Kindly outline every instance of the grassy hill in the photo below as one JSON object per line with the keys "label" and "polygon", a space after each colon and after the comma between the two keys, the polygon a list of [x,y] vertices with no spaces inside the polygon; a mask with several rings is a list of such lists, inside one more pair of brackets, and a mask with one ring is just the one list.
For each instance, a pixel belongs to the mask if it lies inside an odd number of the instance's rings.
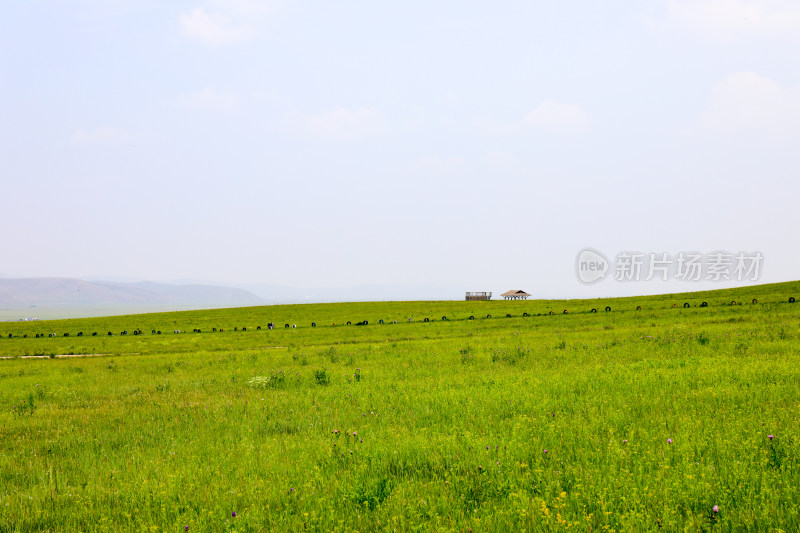
{"label": "grassy hill", "polygon": [[[800,298],[800,281],[733,289],[636,297],[580,300],[537,300],[515,301],[497,300],[486,302],[446,301],[378,302],[282,305],[145,314],[44,321],[0,323],[0,342],[11,334],[15,341],[14,345],[0,344],[0,349],[6,355],[31,355],[45,351],[43,347],[52,347],[65,353],[94,353],[93,347],[135,347],[148,351],[153,330],[171,336],[176,329],[186,334],[198,329],[204,334],[222,329],[224,334],[230,335],[246,327],[251,334],[259,328],[266,334],[267,323],[273,322],[276,328],[267,338],[277,340],[298,338],[299,331],[283,332],[293,336],[285,337],[279,333],[287,324],[303,330],[314,326],[312,339],[328,342],[337,342],[338,337],[352,335],[358,338],[386,338],[401,332],[417,332],[415,325],[427,319],[432,322],[441,322],[445,316],[448,323],[468,321],[472,316],[477,324],[469,326],[490,329],[510,326],[508,322],[494,322],[498,319],[535,317],[562,315],[557,324],[567,327],[576,321],[618,319],[632,313],[642,314],[639,318],[665,313],[664,318],[673,318],[700,313],[709,314],[709,309],[701,307],[704,303],[710,308],[729,307],[736,301],[734,313],[739,312],[741,306],[757,305],[759,309],[772,309],[788,302],[790,298]],[[369,332],[359,330],[329,330],[366,321]],[[118,336],[126,330],[129,338],[123,341],[87,337],[97,332],[98,337]],[[38,335],[48,338],[48,344],[41,342],[24,342]],[[158,338],[153,345],[157,351],[163,347],[163,340]],[[531,321],[524,324],[538,327],[546,323]],[[447,335],[450,329],[436,329],[438,335]],[[133,333],[140,330],[143,336],[132,339]],[[382,319],[386,328],[375,330]],[[210,345],[216,345],[216,341],[205,338]],[[388,326],[397,326],[406,325],[392,330]]]}
{"label": "grassy hill", "polygon": [[87,281],[69,278],[24,278],[20,279],[0,279],[0,318],[7,317],[34,316],[45,319],[55,314],[73,316],[76,311],[83,309],[96,317],[98,310],[106,309],[112,314],[122,314],[120,310],[140,308],[161,309],[168,307],[198,308],[243,305],[254,305],[264,303],[259,297],[243,289],[195,284],[185,284],[181,285],[147,282],[126,283],[101,281]]}
{"label": "grassy hill", "polygon": [[[455,302],[396,302],[277,306],[0,324],[0,377],[0,531],[143,530],[152,528],[195,531],[354,530],[678,530],[799,530],[800,483],[798,410],[800,405],[800,305],[788,301],[800,296],[800,281],[719,291],[603,300]],[[54,357],[69,354],[111,354],[82,358]]]}

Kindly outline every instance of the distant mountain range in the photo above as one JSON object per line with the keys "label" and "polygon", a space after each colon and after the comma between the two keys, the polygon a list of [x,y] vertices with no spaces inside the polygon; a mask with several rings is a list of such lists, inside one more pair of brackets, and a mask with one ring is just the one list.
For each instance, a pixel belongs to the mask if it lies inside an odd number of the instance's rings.
{"label": "distant mountain range", "polygon": [[233,285],[245,289],[257,295],[272,304],[316,303],[331,302],[437,300],[459,300],[464,298],[464,291],[462,287],[431,284],[404,285],[398,284],[373,284],[357,285],[346,287],[295,287],[266,284],[251,283]]}
{"label": "distant mountain range", "polygon": [[[209,280],[187,279],[164,280],[160,283],[180,286],[195,285],[238,288],[249,292],[262,299],[265,305],[367,301],[453,300],[461,300],[464,295],[463,287],[456,285],[445,285],[430,283],[406,284],[392,283],[354,285],[343,287],[305,287],[253,282],[249,283],[223,283]],[[98,276],[87,279],[130,283],[142,280]],[[491,290],[481,286],[480,290]]]}
{"label": "distant mountain range", "polygon": [[291,287],[261,283],[231,284],[193,280],[179,280],[163,282],[138,281],[120,278],[110,281],[98,277],[87,279],[63,278],[0,278],[0,321],[37,319],[46,320],[95,316],[104,316],[186,310],[288,304],[359,301],[453,300],[463,298],[463,290],[459,287],[440,286],[433,284],[409,285],[377,284],[335,288]]}
{"label": "distant mountain range", "polygon": [[26,278],[22,279],[0,279],[0,308],[12,309],[31,308],[93,306],[180,306],[203,307],[230,307],[264,305],[265,301],[251,292],[240,288],[194,284],[179,285],[148,282],[127,283],[102,281],[89,281],[67,278]]}

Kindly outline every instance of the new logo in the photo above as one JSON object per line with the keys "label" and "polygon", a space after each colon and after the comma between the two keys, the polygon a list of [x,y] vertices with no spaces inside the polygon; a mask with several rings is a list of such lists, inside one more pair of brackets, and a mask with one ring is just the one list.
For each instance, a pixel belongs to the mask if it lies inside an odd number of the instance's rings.
{"label": "new logo", "polygon": [[609,269],[609,261],[603,254],[596,250],[587,248],[579,252],[576,262],[576,275],[581,282],[587,284],[592,284],[602,280],[606,277]]}

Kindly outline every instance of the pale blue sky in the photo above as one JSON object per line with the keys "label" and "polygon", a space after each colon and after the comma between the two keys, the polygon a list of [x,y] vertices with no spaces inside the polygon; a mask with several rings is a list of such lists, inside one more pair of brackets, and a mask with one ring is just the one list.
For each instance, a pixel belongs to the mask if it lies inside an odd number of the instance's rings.
{"label": "pale blue sky", "polygon": [[5,228],[0,276],[117,276],[156,280],[192,278],[227,283],[265,282],[299,287],[340,287],[363,284],[463,286],[464,290],[502,290],[519,287],[543,296],[588,296],[699,289],[710,285],[675,282],[581,285],[573,272],[576,254],[587,245],[603,252],[760,251],[765,256],[762,282],[797,279],[800,116],[800,5],[791,1],[720,0],[536,2],[337,2],[222,0],[168,2],[113,0],[28,1],[7,3],[0,18],[0,224]]}

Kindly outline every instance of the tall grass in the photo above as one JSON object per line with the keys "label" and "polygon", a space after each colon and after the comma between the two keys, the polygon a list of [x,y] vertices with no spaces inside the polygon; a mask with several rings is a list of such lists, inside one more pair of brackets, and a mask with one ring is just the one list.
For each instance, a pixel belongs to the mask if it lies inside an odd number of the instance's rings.
{"label": "tall grass", "polygon": [[[798,530],[800,493],[798,410],[800,395],[799,307],[785,302],[800,283],[704,295],[710,307],[673,308],[677,296],[583,302],[413,302],[260,308],[4,325],[15,337],[0,341],[1,354],[109,353],[114,355],[82,358],[7,359],[0,363],[0,531],[220,530],[563,530]],[[16,338],[29,331],[131,331],[140,326],[146,335]],[[569,314],[547,315],[547,307],[571,309]],[[368,326],[341,326],[346,321],[370,321]],[[731,300],[750,302],[755,296],[761,303],[729,306]],[[277,330],[265,330],[267,321],[276,322]],[[198,328],[204,333],[171,333]]]}

